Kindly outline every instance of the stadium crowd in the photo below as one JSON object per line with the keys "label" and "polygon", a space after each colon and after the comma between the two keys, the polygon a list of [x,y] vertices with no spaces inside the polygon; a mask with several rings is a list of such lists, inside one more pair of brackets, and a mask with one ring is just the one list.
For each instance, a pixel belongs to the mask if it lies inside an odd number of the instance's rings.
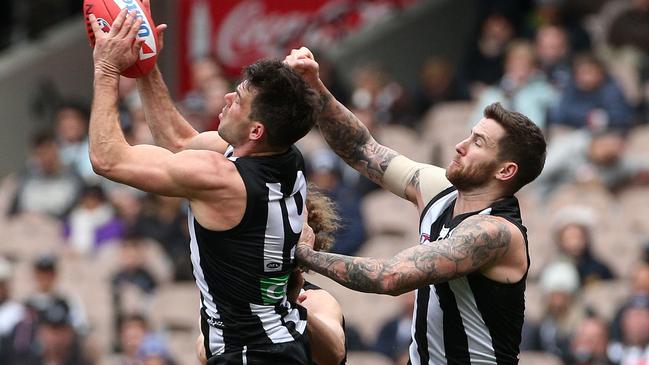
{"label": "stadium crowd", "polygon": [[[324,54],[319,55],[322,77],[338,99],[351,107],[379,141],[416,160],[445,166],[455,153],[452,142],[467,134],[485,105],[497,101],[528,116],[545,131],[549,146],[545,170],[536,182],[519,194],[530,239],[531,266],[528,279],[526,318],[521,347],[521,364],[649,365],[649,0],[572,1],[568,0],[531,1],[480,1],[474,36],[468,41],[461,64],[437,55],[423,61],[417,86],[400,84],[378,63],[358,66],[348,88],[338,77]],[[23,170],[5,178],[0,189],[2,243],[0,247],[0,364],[193,364],[197,317],[186,306],[199,305],[189,257],[186,201],[151,195],[100,178],[92,170],[88,156],[88,100],[59,102],[49,129],[34,134]],[[314,131],[299,143],[307,161],[308,179],[335,201],[343,223],[332,251],[351,255],[384,256],[416,242],[416,212],[345,165]],[[345,311],[350,363],[406,364],[410,334],[413,293],[394,299],[359,294],[328,284]],[[197,130],[217,130],[225,94],[236,80],[226,78],[216,60],[206,55],[192,63],[192,90],[178,99],[178,106]],[[153,143],[133,79],[121,79],[121,123],[130,144]]]}

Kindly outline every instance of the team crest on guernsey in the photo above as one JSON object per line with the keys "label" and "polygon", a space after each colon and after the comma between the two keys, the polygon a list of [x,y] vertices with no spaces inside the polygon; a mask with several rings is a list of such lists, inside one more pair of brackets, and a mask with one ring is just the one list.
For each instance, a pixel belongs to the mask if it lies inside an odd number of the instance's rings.
{"label": "team crest on guernsey", "polygon": [[420,238],[420,243],[430,242],[430,235],[427,233],[421,233]]}

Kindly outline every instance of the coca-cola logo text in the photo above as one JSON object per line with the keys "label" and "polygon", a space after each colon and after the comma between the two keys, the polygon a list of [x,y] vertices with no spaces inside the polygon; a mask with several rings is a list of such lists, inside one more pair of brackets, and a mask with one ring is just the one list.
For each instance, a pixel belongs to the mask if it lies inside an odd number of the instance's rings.
{"label": "coca-cola logo text", "polygon": [[228,13],[221,24],[216,41],[215,48],[221,62],[228,67],[238,67],[262,57],[276,57],[283,50],[280,46],[282,42],[292,38],[294,34],[305,28],[309,18],[308,14],[301,12],[277,13],[268,13],[264,3],[260,1],[244,1],[239,4]]}

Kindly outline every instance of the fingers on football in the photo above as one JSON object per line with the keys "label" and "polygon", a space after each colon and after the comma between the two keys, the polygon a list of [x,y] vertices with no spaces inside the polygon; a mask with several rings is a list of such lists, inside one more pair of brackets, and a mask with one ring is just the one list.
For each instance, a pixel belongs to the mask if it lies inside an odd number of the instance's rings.
{"label": "fingers on football", "polygon": [[111,36],[115,36],[119,34],[125,21],[127,13],[127,9],[122,9],[118,15],[113,22],[113,23],[109,32],[110,37]]}
{"label": "fingers on football", "polygon": [[96,39],[102,35],[103,35],[103,31],[102,31],[95,15],[94,14],[90,14],[88,19],[90,23],[93,33]]}
{"label": "fingers on football", "polygon": [[158,44],[161,49],[164,45],[164,32],[165,32],[167,28],[167,24],[161,24],[156,27],[156,29],[158,37]]}
{"label": "fingers on football", "polygon": [[131,36],[131,32],[134,25],[138,18],[135,17],[135,12],[128,12],[126,17],[123,23],[122,22],[121,29],[118,31],[117,36],[119,38],[128,38]]}
{"label": "fingers on football", "polygon": [[135,18],[128,31],[127,36],[130,39],[138,38],[137,37],[140,27],[142,23],[142,19],[138,17],[138,18],[133,17]]}

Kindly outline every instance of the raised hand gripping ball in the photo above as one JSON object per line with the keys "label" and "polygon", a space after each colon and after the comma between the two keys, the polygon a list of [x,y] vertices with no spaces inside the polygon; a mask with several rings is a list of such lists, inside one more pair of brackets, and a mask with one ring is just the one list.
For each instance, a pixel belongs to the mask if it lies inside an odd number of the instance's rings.
{"label": "raised hand gripping ball", "polygon": [[141,17],[142,22],[137,36],[145,40],[140,51],[139,57],[135,64],[123,71],[121,75],[132,78],[136,78],[145,75],[154,68],[158,54],[158,36],[156,31],[156,27],[150,15],[145,10],[140,0],[84,0],[83,7],[87,34],[91,47],[94,47],[95,39],[89,19],[89,14],[94,14],[100,24],[101,28],[104,32],[108,32],[115,18],[117,17],[121,10],[125,8],[131,11],[135,10],[138,17]]}

